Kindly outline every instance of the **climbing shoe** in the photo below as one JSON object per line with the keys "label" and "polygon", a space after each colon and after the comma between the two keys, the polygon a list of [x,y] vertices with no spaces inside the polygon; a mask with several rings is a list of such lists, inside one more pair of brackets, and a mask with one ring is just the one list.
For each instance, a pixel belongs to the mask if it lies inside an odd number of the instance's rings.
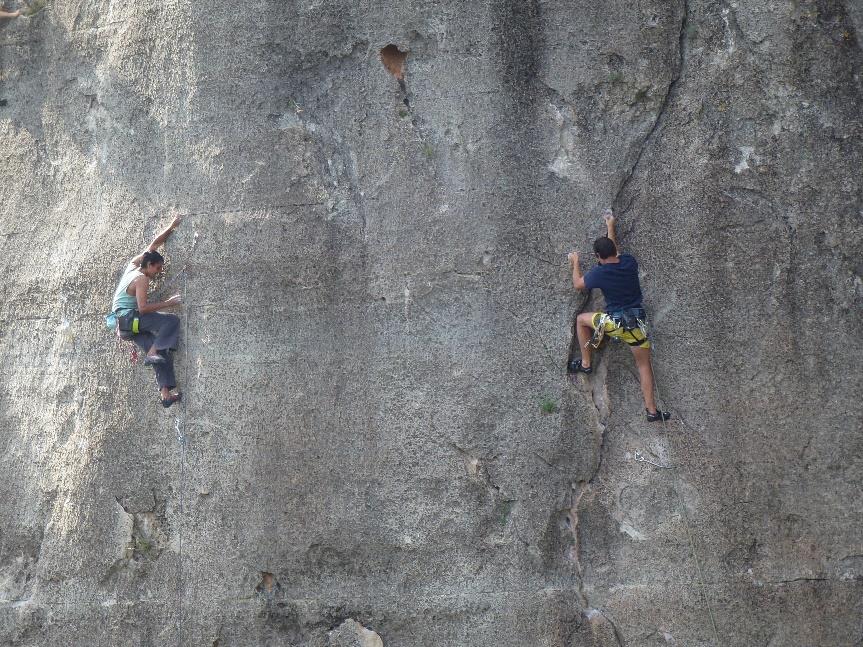
{"label": "climbing shoe", "polygon": [[652,422],[663,421],[667,420],[671,418],[671,412],[663,412],[658,410],[654,413],[650,413],[650,412],[646,410],[646,417],[648,422]]}
{"label": "climbing shoe", "polygon": [[161,400],[163,408],[168,408],[174,404],[175,402],[179,402],[182,398],[182,394],[178,393],[170,396],[166,399]]}
{"label": "climbing shoe", "polygon": [[593,370],[593,366],[587,367],[583,367],[581,359],[574,359],[569,363],[568,368],[568,372],[572,374],[583,373],[588,375],[592,374]]}

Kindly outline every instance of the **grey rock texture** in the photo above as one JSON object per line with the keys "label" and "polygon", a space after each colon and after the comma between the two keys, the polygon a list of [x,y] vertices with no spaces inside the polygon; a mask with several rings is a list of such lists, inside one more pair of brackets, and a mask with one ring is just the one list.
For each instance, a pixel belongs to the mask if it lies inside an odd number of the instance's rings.
{"label": "grey rock texture", "polygon": [[378,634],[364,627],[352,619],[344,621],[339,627],[327,633],[326,642],[318,643],[326,647],[383,647],[383,642]]}
{"label": "grey rock texture", "polygon": [[[0,293],[0,645],[209,646],[344,645],[378,636],[385,646],[851,646],[863,642],[863,443],[860,400],[863,183],[861,5],[852,0],[521,0],[401,2],[261,0],[253,3],[54,1],[36,15],[0,24]],[[572,292],[564,259],[571,248],[588,253],[605,204],[616,206],[624,247],[639,257],[653,328],[659,394],[676,416],[666,428],[644,424],[632,360],[624,347],[606,347],[593,377],[570,383],[565,374],[575,312],[602,304]],[[101,324],[122,264],[149,241],[172,207],[188,217],[167,246],[168,278],[157,294],[184,293],[183,344],[176,358],[185,403],[165,412],[158,404],[149,369],[132,365]]]}

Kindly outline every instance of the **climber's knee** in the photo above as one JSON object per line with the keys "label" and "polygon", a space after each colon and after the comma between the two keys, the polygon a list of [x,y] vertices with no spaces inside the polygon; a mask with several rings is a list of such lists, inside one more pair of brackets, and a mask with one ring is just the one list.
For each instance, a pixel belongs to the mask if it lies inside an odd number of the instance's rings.
{"label": "climber's knee", "polygon": [[586,327],[595,328],[594,321],[594,317],[601,313],[587,312],[586,313],[582,313],[577,316],[577,323]]}
{"label": "climber's knee", "polygon": [[630,347],[634,357],[636,364],[640,367],[645,365],[649,366],[650,362],[650,347],[636,346],[631,345]]}

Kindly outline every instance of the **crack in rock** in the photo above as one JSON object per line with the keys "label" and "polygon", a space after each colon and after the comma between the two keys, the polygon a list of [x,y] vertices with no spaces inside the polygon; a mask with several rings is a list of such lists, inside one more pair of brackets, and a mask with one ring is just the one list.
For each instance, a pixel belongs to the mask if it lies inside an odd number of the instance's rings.
{"label": "crack in rock", "polygon": [[573,541],[568,553],[568,558],[574,563],[578,580],[577,596],[594,633],[605,634],[605,640],[615,640],[617,645],[623,647],[624,643],[616,624],[600,610],[592,607],[585,588],[585,580],[584,565],[581,558],[580,515],[582,501],[587,494],[592,494],[594,484],[600,473],[607,450],[607,434],[610,411],[607,384],[607,366],[595,362],[597,369],[590,383],[590,400],[596,416],[595,423],[598,437],[594,467],[589,478],[581,480],[571,486],[569,507],[565,519]]}
{"label": "crack in rock", "polygon": [[501,488],[494,480],[488,468],[482,460],[494,460],[487,458],[481,459],[475,456],[453,441],[452,445],[462,456],[464,463],[465,472],[470,478],[476,482],[484,484],[489,490],[496,494],[500,493]]}
{"label": "crack in rock", "polygon": [[619,630],[613,620],[603,613],[600,609],[588,608],[585,613],[585,616],[589,621],[592,633],[598,637],[601,644],[606,644],[612,640],[620,647],[625,647],[625,643]]}
{"label": "crack in rock", "polygon": [[688,55],[688,41],[687,32],[689,28],[690,13],[689,0],[682,0],[682,15],[678,43],[678,63],[667,88],[653,124],[640,145],[634,162],[626,173],[622,182],[611,203],[614,210],[619,216],[626,213],[634,202],[634,198],[621,208],[624,194],[636,172],[643,156],[651,141],[663,122],[665,115],[677,88],[678,83],[682,77]]}
{"label": "crack in rock", "polygon": [[132,523],[128,543],[124,551],[124,556],[116,562],[109,572],[108,577],[121,568],[131,560],[138,561],[145,560],[156,561],[168,544],[168,538],[165,531],[166,521],[166,501],[159,501],[155,489],[152,493],[152,502],[142,506],[136,506],[116,496],[115,501],[130,518]]}

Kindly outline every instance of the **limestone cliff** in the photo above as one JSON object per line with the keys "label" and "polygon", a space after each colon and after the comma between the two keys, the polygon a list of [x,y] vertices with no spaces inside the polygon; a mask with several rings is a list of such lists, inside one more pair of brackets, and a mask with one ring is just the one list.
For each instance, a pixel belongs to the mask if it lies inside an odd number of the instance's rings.
{"label": "limestone cliff", "polygon": [[[847,647],[863,641],[863,437],[860,432],[863,169],[863,10],[858,0],[517,0],[400,2],[260,0],[250,3],[52,0],[37,14],[0,25],[0,409],[0,645],[502,647],[655,645]],[[641,263],[660,397],[675,415],[666,428],[645,424],[632,359],[624,346],[606,347],[590,380],[566,378],[574,313],[602,304],[573,292],[564,255],[575,247],[588,255],[608,203],[619,213],[622,243]],[[168,278],[157,294],[184,294],[182,347],[176,356],[184,404],[166,411],[158,403],[149,368],[132,365],[101,322],[123,263],[150,240],[170,208],[187,216],[167,247]]]}

